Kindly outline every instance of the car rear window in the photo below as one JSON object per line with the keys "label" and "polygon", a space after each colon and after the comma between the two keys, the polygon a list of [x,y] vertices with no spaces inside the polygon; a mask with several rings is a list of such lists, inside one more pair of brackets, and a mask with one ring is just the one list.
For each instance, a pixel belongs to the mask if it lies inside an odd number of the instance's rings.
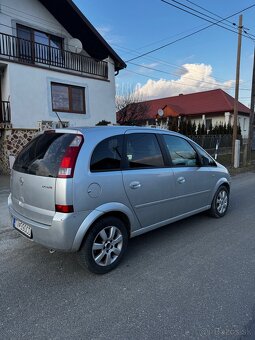
{"label": "car rear window", "polygon": [[39,176],[52,177],[57,177],[60,164],[66,150],[75,137],[75,134],[51,133],[45,133],[40,135],[35,138],[29,143],[26,146],[19,154],[16,159],[14,164],[13,169],[20,172]]}

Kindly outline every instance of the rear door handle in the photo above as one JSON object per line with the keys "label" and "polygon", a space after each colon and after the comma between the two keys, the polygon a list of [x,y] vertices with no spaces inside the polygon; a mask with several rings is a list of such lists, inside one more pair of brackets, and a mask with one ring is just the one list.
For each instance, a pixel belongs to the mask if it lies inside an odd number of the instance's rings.
{"label": "rear door handle", "polygon": [[137,181],[134,181],[129,184],[129,185],[131,189],[137,189],[141,187],[141,183]]}
{"label": "rear door handle", "polygon": [[178,183],[181,184],[185,183],[186,181],[184,177],[179,177],[177,180]]}

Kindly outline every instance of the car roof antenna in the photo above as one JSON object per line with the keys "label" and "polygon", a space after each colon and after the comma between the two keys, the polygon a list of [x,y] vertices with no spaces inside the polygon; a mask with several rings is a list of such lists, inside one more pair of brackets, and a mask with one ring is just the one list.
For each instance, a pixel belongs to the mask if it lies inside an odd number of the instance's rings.
{"label": "car roof antenna", "polygon": [[59,116],[58,112],[56,110],[55,112],[60,123],[62,127],[63,129],[64,127],[64,125]]}

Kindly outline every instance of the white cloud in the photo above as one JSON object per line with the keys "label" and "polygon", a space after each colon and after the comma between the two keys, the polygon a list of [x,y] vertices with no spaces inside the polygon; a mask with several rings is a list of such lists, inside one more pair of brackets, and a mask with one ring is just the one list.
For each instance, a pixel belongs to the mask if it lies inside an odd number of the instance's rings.
{"label": "white cloud", "polygon": [[214,89],[221,88],[226,91],[233,87],[235,80],[230,80],[223,82],[218,82],[212,75],[212,66],[204,64],[182,64],[183,70],[179,75],[179,79],[175,80],[168,80],[164,79],[156,80],[149,79],[144,85],[137,84],[136,89],[137,95],[145,100],[150,99],[179,95],[180,93],[185,94],[195,92],[199,92]]}

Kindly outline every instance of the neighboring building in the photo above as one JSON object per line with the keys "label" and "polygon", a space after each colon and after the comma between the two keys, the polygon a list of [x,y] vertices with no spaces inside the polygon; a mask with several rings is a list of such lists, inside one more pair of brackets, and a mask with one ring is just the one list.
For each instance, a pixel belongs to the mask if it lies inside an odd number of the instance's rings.
{"label": "neighboring building", "polygon": [[123,61],[106,42],[71,0],[0,0],[0,123],[0,172],[8,172],[8,156],[15,156],[20,149],[40,128],[60,126],[59,119],[67,126],[94,125],[103,119],[115,123],[115,73],[127,66]]}
{"label": "neighboring building", "polygon": [[[150,125],[158,123],[164,118],[174,117],[178,120],[182,118],[190,119],[192,123],[195,121],[196,125],[204,123],[205,127],[209,130],[210,125],[214,126],[221,123],[233,124],[234,98],[222,90],[219,89],[209,91],[187,94],[185,95],[181,94],[178,96],[156,99],[143,102],[148,108],[147,112],[141,117],[139,117],[139,123]],[[241,128],[243,138],[247,138],[249,130],[249,121],[250,109],[238,101],[238,122]],[[117,116],[122,113],[118,112]]]}

